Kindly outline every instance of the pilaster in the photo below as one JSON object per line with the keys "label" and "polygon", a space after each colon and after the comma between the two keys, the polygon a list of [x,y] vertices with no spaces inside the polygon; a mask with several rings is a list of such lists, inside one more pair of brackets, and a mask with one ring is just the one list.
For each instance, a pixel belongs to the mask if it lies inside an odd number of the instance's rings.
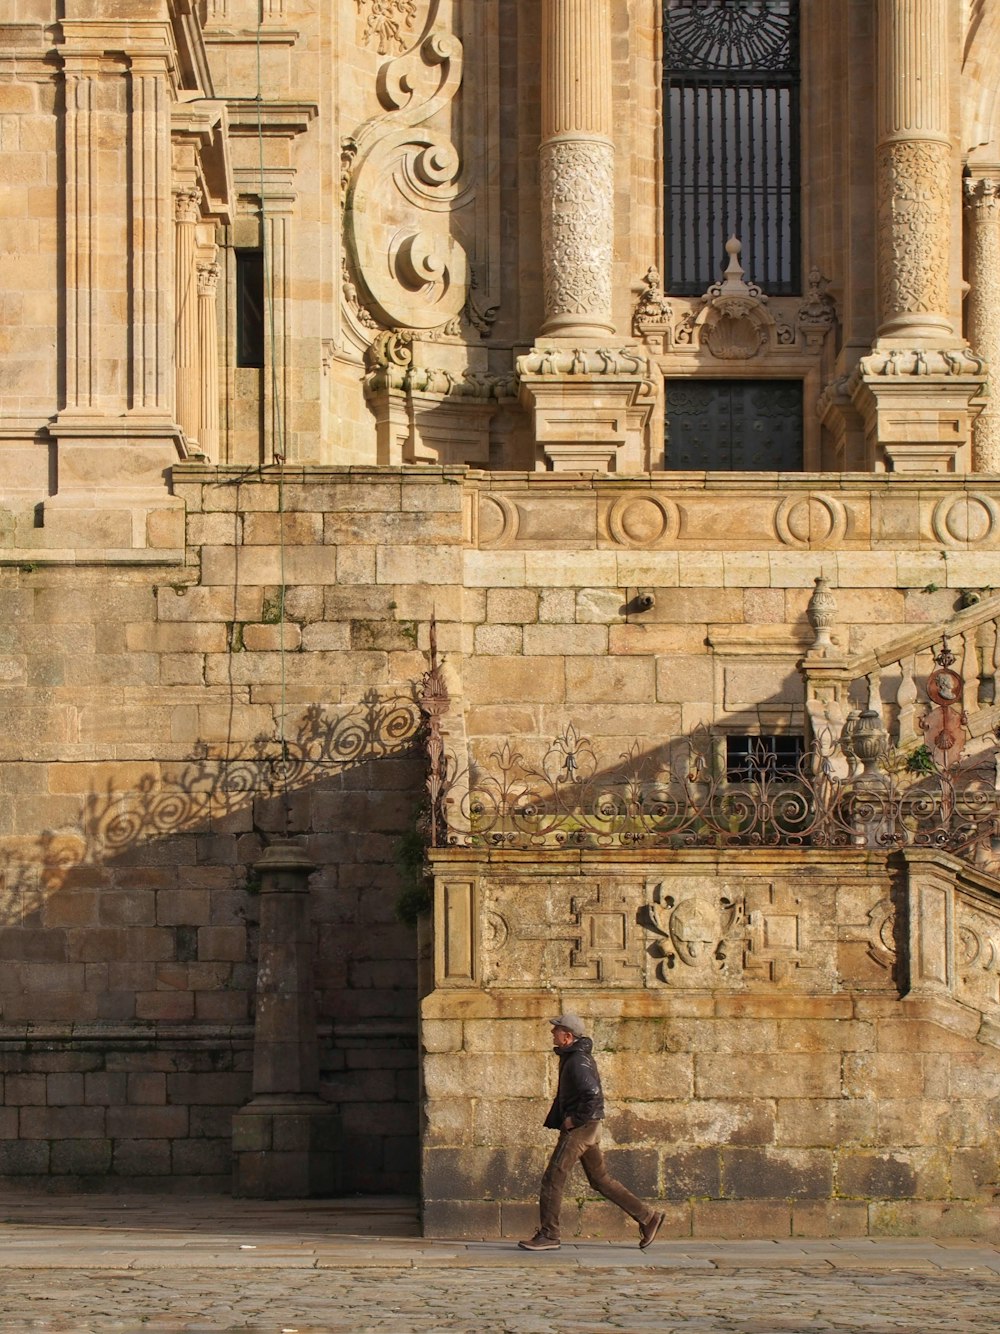
{"label": "pilaster", "polygon": [[256,1198],[293,1198],[335,1193],[339,1172],[339,1119],[334,1107],[318,1098],[318,1058],[313,966],[309,876],[316,868],[296,839],[284,839],[271,845],[255,868],[260,876],[260,936],[254,1034],[253,1099],[233,1117],[234,1195]]}
{"label": "pilaster", "polygon": [[42,524],[32,535],[40,559],[48,552],[150,549],[172,559],[183,546],[183,507],[168,494],[163,477],[180,452],[179,432],[174,422],[169,368],[171,349],[169,116],[171,94],[171,24],[142,14],[133,25],[110,19],[68,17],[62,24],[61,62],[64,87],[61,170],[60,242],[65,258],[65,297],[60,331],[62,380],[58,410],[50,420],[53,495],[45,497]]}
{"label": "pilaster", "polygon": [[[1000,172],[992,176],[981,176],[967,180],[965,188],[969,292],[967,300],[967,326],[970,342],[992,367],[1000,367],[1000,192]],[[1000,404],[995,391],[993,397],[987,397],[983,409],[975,422],[973,438],[973,470],[979,472],[1000,472]]]}
{"label": "pilaster", "polygon": [[176,415],[189,449],[197,442],[201,392],[199,358],[197,277],[195,268],[197,241],[196,231],[200,217],[201,191],[195,184],[184,183],[174,189],[175,222],[174,304],[175,314],[175,393]]}
{"label": "pilaster", "polygon": [[293,329],[289,262],[292,218],[296,197],[292,184],[295,169],[273,169],[266,173],[262,231],[263,239],[266,316],[265,321],[265,456],[280,461],[293,461],[297,456],[291,394],[293,365],[292,350]]}
{"label": "pilaster", "polygon": [[219,435],[219,369],[218,326],[216,310],[217,292],[220,269],[213,256],[199,259],[197,265],[198,315],[198,355],[200,367],[200,389],[198,439],[203,454],[212,461],[218,461]]}

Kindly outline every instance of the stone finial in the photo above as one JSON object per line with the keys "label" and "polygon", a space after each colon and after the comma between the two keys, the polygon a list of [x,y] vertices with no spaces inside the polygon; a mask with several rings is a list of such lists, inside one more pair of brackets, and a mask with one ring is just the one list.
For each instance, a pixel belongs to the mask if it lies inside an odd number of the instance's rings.
{"label": "stone finial", "polygon": [[821,575],[815,578],[815,587],[808,604],[807,615],[815,633],[812,651],[823,654],[833,647],[830,632],[833,625],[837,610],[836,600],[825,577]]}
{"label": "stone finial", "polygon": [[650,265],[643,279],[644,290],[641,292],[633,312],[633,331],[640,336],[647,325],[670,325],[673,313],[670,302],[666,299],[659,272],[655,265]]}

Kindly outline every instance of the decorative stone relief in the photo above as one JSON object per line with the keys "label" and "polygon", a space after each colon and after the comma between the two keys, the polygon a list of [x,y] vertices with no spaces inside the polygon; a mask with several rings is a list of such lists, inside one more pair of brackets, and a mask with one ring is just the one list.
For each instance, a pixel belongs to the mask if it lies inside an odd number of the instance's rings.
{"label": "decorative stone relief", "polygon": [[877,149],[877,213],[879,234],[884,240],[878,251],[878,279],[882,319],[888,320],[913,313],[942,313],[948,310],[948,266],[935,258],[948,253],[947,227],[951,194],[951,147],[942,141],[913,139],[884,143]]}
{"label": "decorative stone relief", "polygon": [[805,338],[807,346],[818,346],[837,322],[837,312],[836,303],[827,290],[830,280],[824,277],[818,268],[814,267],[809,271],[807,279],[807,292],[803,303],[799,308],[797,322]]}
{"label": "decorative stone relief", "polygon": [[593,985],[640,988],[643,984],[642,943],[637,925],[640,890],[638,884],[609,885],[599,881],[571,881],[575,894],[566,894],[567,885],[555,880],[542,887],[530,881],[523,883],[494,882],[484,885],[484,929],[482,935],[482,977],[485,986],[536,987],[541,977],[558,986]]}
{"label": "decorative stone relief", "polygon": [[374,337],[366,353],[367,377],[364,385],[369,396],[387,388],[405,392],[430,395],[445,399],[496,400],[514,397],[517,388],[514,375],[503,376],[471,371],[455,372],[441,367],[415,365],[414,360],[415,333],[411,330],[381,331]]}
{"label": "decorative stone relief", "polygon": [[941,498],[934,508],[931,525],[934,537],[943,544],[953,547],[977,546],[990,541],[997,532],[997,506],[991,497],[982,493],[961,491]]}
{"label": "decorative stone relief", "polygon": [[633,332],[640,337],[647,334],[662,333],[669,334],[673,313],[670,302],[666,299],[658,269],[654,266],[650,266],[643,279],[644,290],[641,292],[633,313]]}
{"label": "decorative stone relief", "polygon": [[745,969],[749,975],[758,975],[773,983],[782,984],[795,980],[796,972],[808,966],[809,941],[802,900],[783,885],[772,884],[759,899],[759,906],[752,908],[747,903],[747,918],[748,930],[744,956]]}
{"label": "decorative stone relief", "polygon": [[690,884],[680,890],[668,881],[653,886],[652,901],[644,905],[641,917],[642,924],[662,938],[649,946],[649,953],[660,961],[656,969],[657,976],[669,986],[686,988],[711,988],[719,985],[719,974],[726,970],[728,956],[727,945],[741,926],[742,910],[738,902],[709,884]]}
{"label": "decorative stone relief", "polygon": [[868,914],[868,920],[870,932],[868,942],[868,955],[883,968],[891,969],[895,964],[897,952],[895,939],[896,923],[896,913],[891,898],[884,898],[872,907]]}
{"label": "decorative stone relief", "polygon": [[[795,330],[785,317],[778,321],[768,308],[769,299],[758,284],[747,281],[740,260],[742,242],[733,235],[725,245],[728,262],[722,279],[708,288],[696,309],[689,309],[678,318],[662,338],[662,351],[705,350],[720,360],[749,360],[766,351],[795,346]],[[646,323],[641,330],[648,339],[659,330]]]}
{"label": "decorative stone relief", "polygon": [[518,375],[562,377],[576,375],[621,375],[647,377],[650,373],[648,359],[626,348],[615,350],[608,348],[586,349],[571,349],[538,347],[517,360]]}
{"label": "decorative stone relief", "polygon": [[613,252],[614,146],[597,140],[557,139],[541,145],[540,165],[543,230],[542,250],[546,321],[562,316],[582,316],[606,324],[612,301],[611,284]]}
{"label": "decorative stone relief", "polygon": [[519,510],[506,496],[487,493],[480,496],[478,515],[478,532],[479,546],[484,549],[495,549],[509,546],[516,540],[519,523]]}
{"label": "decorative stone relief", "polygon": [[805,497],[785,496],[777,506],[774,519],[775,531],[779,539],[787,546],[800,549],[832,547],[841,543],[847,534],[847,512],[842,502],[834,496],[816,492]]}
{"label": "decorative stone relief", "polygon": [[366,44],[374,42],[380,55],[404,50],[410,40],[416,14],[416,0],[356,0],[357,7],[365,26],[361,41]]}
{"label": "decorative stone relief", "polygon": [[619,496],[610,506],[607,516],[607,528],[612,539],[621,546],[636,549],[648,549],[660,546],[676,538],[680,529],[680,515],[677,503],[666,497],[648,495],[636,496]]}
{"label": "decorative stone relief", "polygon": [[[397,328],[438,329],[461,316],[469,295],[469,258],[456,234],[456,213],[471,203],[472,196],[451,131],[450,111],[463,79],[463,46],[454,34],[439,27],[439,0],[432,1],[423,35],[410,50],[380,66],[376,92],[384,109],[345,141],[340,165],[348,184],[345,199],[345,238],[357,269],[360,300],[382,324]],[[369,11],[369,19],[385,21],[370,31],[380,33],[383,44],[398,44],[406,7],[383,0]]]}
{"label": "decorative stone relief", "polygon": [[888,352],[878,351],[861,358],[858,364],[860,374],[875,377],[899,377],[912,376],[957,377],[983,374],[986,368],[985,360],[966,347],[954,349],[894,349]]}

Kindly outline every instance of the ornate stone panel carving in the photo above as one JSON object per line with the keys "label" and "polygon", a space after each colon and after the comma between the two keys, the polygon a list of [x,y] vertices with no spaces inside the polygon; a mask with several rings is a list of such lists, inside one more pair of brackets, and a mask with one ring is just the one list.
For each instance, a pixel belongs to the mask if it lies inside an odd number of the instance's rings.
{"label": "ornate stone panel carving", "polygon": [[537,987],[540,982],[560,987],[586,986],[643,987],[643,944],[636,920],[642,892],[638,881],[614,884],[592,880],[563,881],[555,877],[546,883],[497,881],[483,886],[482,978],[484,986]]}
{"label": "ornate stone panel carving", "polygon": [[649,953],[659,961],[656,967],[657,978],[671,987],[701,989],[714,988],[724,984],[723,975],[731,981],[738,980],[739,950],[731,957],[727,947],[734,939],[738,944],[742,925],[742,903],[725,887],[708,880],[701,881],[694,879],[679,886],[662,881],[653,887],[650,902],[643,906],[642,923],[659,937],[649,946]]}
{"label": "ornate stone panel carving", "polygon": [[584,316],[606,324],[611,306],[611,282],[613,251],[614,158],[613,145],[594,139],[561,138],[542,145],[540,157],[543,239],[542,244],[546,321],[562,316]]}

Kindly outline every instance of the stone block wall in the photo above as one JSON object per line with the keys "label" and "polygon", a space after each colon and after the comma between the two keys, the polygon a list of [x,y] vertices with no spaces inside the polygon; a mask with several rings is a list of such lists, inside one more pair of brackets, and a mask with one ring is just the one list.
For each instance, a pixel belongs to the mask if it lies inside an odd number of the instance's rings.
{"label": "stone block wall", "polygon": [[[424,1097],[424,1221],[430,1236],[528,1236],[537,1224],[538,1182],[556,1137],[541,1127],[558,1078],[548,1020],[566,1010],[584,1016],[603,1078],[607,1107],[603,1142],[612,1172],[637,1194],[666,1208],[669,1236],[991,1235],[996,1223],[998,1049],[991,1028],[998,1012],[996,997],[977,1008],[968,994],[932,994],[910,954],[904,925],[919,917],[919,862],[905,869],[883,854],[739,851],[532,854],[451,849],[436,853],[436,989],[423,1001]],[[568,1237],[634,1237],[634,1224],[592,1192],[579,1171],[568,1186],[562,1225]],[[941,936],[923,943],[924,963],[950,949]],[[958,902],[956,936],[964,935],[970,904]],[[972,971],[961,947],[957,973]]]}
{"label": "stone block wall", "polygon": [[[129,1052],[128,1076],[163,1079],[171,1120],[156,1162],[186,1180],[191,1154],[218,1154],[205,1178],[222,1186],[223,1123],[248,1096],[258,916],[254,865],[275,834],[301,834],[319,870],[312,879],[322,1094],[342,1112],[347,1189],[415,1190],[419,1178],[418,999],[423,993],[416,930],[396,919],[396,902],[412,874],[398,865],[426,810],[416,691],[427,666],[432,614],[450,697],[445,748],[458,761],[488,766],[504,743],[534,761],[572,723],[604,765],[636,743],[642,756],[706,723],[738,731],[799,730],[805,723],[799,660],[814,640],[806,609],[815,578],[825,572],[836,598],[835,645],[859,653],[901,633],[928,634],[954,614],[961,592],[989,585],[997,547],[994,489],[985,479],[850,478],[834,493],[821,477],[632,479],[477,473],[458,468],[288,468],[249,473],[190,462],[173,470],[175,502],[187,516],[181,563],[108,558],[96,567],[38,553],[32,562],[0,556],[0,960],[0,1033],[7,1076],[0,1132],[10,1173],[67,1163],[62,1150],[23,1150],[46,1125],[27,1107],[77,1108],[108,1152],[77,1179],[113,1183],[147,1175],[122,1146],[148,1137],[90,1101],[86,1076],[119,1075],[116,1052]],[[521,1010],[533,987],[547,998],[505,1018],[532,1021],[550,1012],[553,981],[552,911],[543,900],[534,915],[538,937],[516,992]],[[842,942],[838,968],[864,990],[885,973],[861,942]],[[961,1004],[982,1008],[992,977],[980,967]],[[501,1049],[479,1051],[482,1078],[506,1078]],[[17,1081],[40,1074],[85,1076],[49,1089]],[[524,1029],[509,1070],[532,1068]],[[529,1093],[533,1105],[547,1079],[543,1058]],[[634,610],[637,591],[655,595],[651,609]],[[583,979],[598,997],[605,983],[584,970]],[[472,1115],[457,1102],[434,1117]],[[485,986],[507,988],[494,970]],[[984,940],[988,922],[969,919]]]}
{"label": "stone block wall", "polygon": [[[223,1189],[229,1185],[229,1122],[250,1095],[258,904],[255,864],[275,834],[302,834],[319,869],[312,882],[322,1096],[341,1110],[346,1190],[416,1191],[418,1180],[415,928],[397,919],[402,839],[413,836],[423,797],[414,689],[427,665],[418,644],[434,608],[459,616],[457,556],[439,541],[460,526],[459,488],[440,477],[334,473],[250,479],[195,466],[177,484],[188,514],[187,564],[152,568],[6,564],[0,571],[4,626],[0,754],[0,1033],[5,1075],[0,1172],[113,1186],[167,1176]],[[74,1154],[57,1143],[74,1123],[101,1145]],[[436,569],[440,590],[421,581]]]}

